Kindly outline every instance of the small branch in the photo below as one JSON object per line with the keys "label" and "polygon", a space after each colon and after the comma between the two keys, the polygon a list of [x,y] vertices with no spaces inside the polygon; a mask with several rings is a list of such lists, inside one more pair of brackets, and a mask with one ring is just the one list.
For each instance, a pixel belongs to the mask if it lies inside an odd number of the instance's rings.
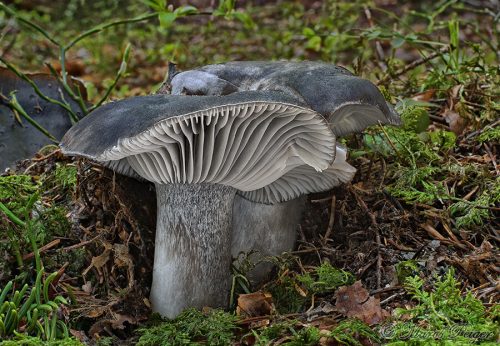
{"label": "small branch", "polygon": [[78,118],[69,105],[61,102],[55,99],[53,99],[43,94],[39,88],[34,81],[30,79],[27,75],[21,72],[11,64],[1,57],[0,58],[0,62],[6,65],[8,69],[15,73],[18,77],[22,79],[31,85],[34,90],[36,94],[46,101],[58,105],[67,111],[70,115],[71,120],[77,123]]}
{"label": "small branch", "polygon": [[69,246],[61,249],[61,250],[66,252],[71,250],[85,246],[93,242],[99,238],[101,236],[99,235],[89,240],[80,242],[80,243]]}
{"label": "small branch", "polygon": [[24,118],[32,125],[38,130],[51,140],[56,143],[59,141],[47,130],[31,117],[30,117],[24,109],[19,103],[16,98],[15,93],[11,93],[11,97],[10,101],[4,95],[0,94],[0,98],[4,99],[9,107],[14,111],[21,115]]}
{"label": "small branch", "polygon": [[78,103],[83,113],[86,115],[88,112],[87,108],[83,99],[80,95],[76,95],[69,85],[68,83],[64,82],[64,81],[59,75],[52,65],[50,63],[46,62],[45,64],[49,69],[52,75],[59,80],[59,81],[63,86],[65,90],[70,96],[74,101]]}
{"label": "small branch", "polygon": [[126,47],[123,55],[121,64],[119,69],[112,84],[108,87],[105,93],[101,99],[94,105],[90,107],[89,112],[92,111],[102,105],[103,102],[108,98],[112,91],[114,89],[118,82],[125,73],[126,72],[127,64],[129,58],[130,48],[130,42]]}
{"label": "small branch", "polygon": [[[387,70],[387,65],[385,62],[384,56],[384,52],[381,44],[379,40],[375,40],[376,53],[377,57],[377,61],[379,65],[384,72]],[[364,8],[364,12],[370,28],[374,28],[375,26],[370,9],[366,6]]]}
{"label": "small branch", "polygon": [[333,194],[331,204],[330,215],[327,229],[323,238],[323,245],[326,245],[327,242],[330,237],[331,233],[332,233],[335,220],[335,218],[336,196],[334,195]]}
{"label": "small branch", "polygon": [[354,189],[351,189],[351,194],[352,192],[359,205],[365,212],[369,217],[371,221],[372,226],[374,230],[377,247],[377,257],[376,262],[377,266],[376,271],[377,289],[380,289],[382,281],[381,277],[381,273],[383,261],[381,251],[382,246],[378,223],[376,220],[375,214],[371,212],[362,198],[356,193]]}
{"label": "small branch", "polygon": [[428,62],[429,61],[449,51],[450,47],[448,46],[444,46],[437,51],[425,57],[418,59],[407,65],[403,68],[399,70],[392,74],[388,74],[376,83],[378,85],[384,84],[391,78],[396,78],[417,67]]}
{"label": "small branch", "polygon": [[[61,241],[61,239],[54,239],[54,240],[46,244],[38,249],[38,252],[41,253],[46,251],[58,245]],[[35,255],[34,251],[23,256],[23,260],[28,260],[34,257]]]}
{"label": "small branch", "polygon": [[95,27],[86,31],[74,39],[69,43],[62,48],[65,51],[69,50],[72,47],[77,43],[83,39],[89,36],[102,31],[108,28],[124,24],[133,23],[139,22],[151,19],[157,17],[158,14],[156,13],[147,13],[137,17],[129,19],[124,19],[115,21]]}
{"label": "small branch", "polygon": [[488,145],[485,143],[483,143],[483,145],[490,158],[492,164],[495,170],[497,176],[499,176],[500,174],[497,163],[496,162],[495,157],[492,152]]}

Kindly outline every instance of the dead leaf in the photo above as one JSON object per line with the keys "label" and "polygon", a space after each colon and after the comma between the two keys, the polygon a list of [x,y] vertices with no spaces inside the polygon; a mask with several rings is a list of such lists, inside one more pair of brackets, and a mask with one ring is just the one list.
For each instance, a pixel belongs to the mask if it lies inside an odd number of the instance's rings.
{"label": "dead leaf", "polygon": [[85,315],[86,317],[91,318],[96,318],[103,315],[105,312],[107,308],[107,306],[103,306],[96,308],[93,310],[88,311]]}
{"label": "dead leaf", "polygon": [[336,309],[341,313],[348,317],[355,317],[370,325],[378,324],[390,315],[387,311],[381,308],[379,299],[374,297],[370,297],[368,292],[362,285],[361,281],[356,281],[352,286],[343,286],[337,290],[335,295],[336,299]]}
{"label": "dead leaf", "polygon": [[489,242],[484,240],[480,247],[475,249],[475,250],[472,254],[462,257],[455,256],[451,256],[450,262],[456,266],[461,267],[468,277],[473,279],[481,284],[489,283],[488,267],[488,263],[490,259],[492,260],[495,256],[492,251],[493,251],[493,245]]}
{"label": "dead leaf", "polygon": [[436,90],[434,89],[429,89],[425,91],[417,94],[412,97],[412,100],[426,102],[430,102],[430,100],[434,97]]}
{"label": "dead leaf", "polygon": [[81,286],[83,287],[81,287],[83,291],[89,294],[91,294],[93,289],[92,286],[92,285],[91,281],[87,281],[84,285]]}
{"label": "dead leaf", "polygon": [[335,311],[337,310],[335,308],[330,302],[326,301],[322,301],[319,306],[316,307],[307,311],[306,313],[307,319],[308,322],[312,321],[322,316],[330,314]]}
{"label": "dead leaf", "polygon": [[118,329],[122,330],[126,328],[125,323],[127,322],[134,325],[137,324],[137,320],[133,317],[128,315],[124,315],[116,313],[113,314],[113,319],[103,319],[99,320],[93,324],[90,328],[88,333],[92,338],[99,339],[101,333],[110,329]]}
{"label": "dead leaf", "polygon": [[274,308],[271,294],[262,292],[254,292],[256,293],[244,294],[239,295],[238,299],[236,312],[238,316],[247,317],[254,317],[261,316],[270,315]]}
{"label": "dead leaf", "polygon": [[115,319],[116,320],[112,321],[111,325],[113,329],[118,329],[122,330],[126,327],[123,323],[128,322],[130,324],[137,324],[137,323],[136,319],[132,316],[119,314],[115,314]]}
{"label": "dead leaf", "polygon": [[254,322],[251,322],[248,328],[251,329],[256,329],[269,326],[270,322],[270,320],[266,318],[266,319],[259,320]]}
{"label": "dead leaf", "polygon": [[85,334],[85,332],[73,329],[69,329],[69,331],[70,335],[74,337],[80,341],[81,342],[87,344],[91,341],[89,339]]}
{"label": "dead leaf", "polygon": [[112,247],[112,245],[106,242],[103,242],[104,250],[102,254],[98,256],[94,256],[91,261],[91,264],[86,268],[82,274],[84,277],[88,272],[88,271],[94,268],[96,269],[99,275],[99,282],[102,283],[103,275],[103,268],[106,264],[110,258],[111,251]]}
{"label": "dead leaf", "polygon": [[459,113],[451,109],[447,108],[442,114],[450,129],[453,132],[457,135],[461,135],[465,129],[467,125],[467,122],[465,118],[461,117]]}

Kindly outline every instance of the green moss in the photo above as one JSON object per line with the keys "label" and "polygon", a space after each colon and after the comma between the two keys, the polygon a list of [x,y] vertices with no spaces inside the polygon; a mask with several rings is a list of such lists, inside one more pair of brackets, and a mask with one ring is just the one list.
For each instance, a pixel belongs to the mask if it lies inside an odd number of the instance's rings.
{"label": "green moss", "polygon": [[96,343],[96,346],[112,346],[116,340],[116,338],[112,337],[102,337],[98,339]]}
{"label": "green moss", "polygon": [[255,346],[265,346],[270,345],[279,339],[281,339],[286,335],[290,335],[289,339],[290,340],[279,344],[290,346],[310,346],[317,345],[321,337],[320,331],[318,328],[311,326],[296,328],[297,322],[296,320],[287,320],[274,323],[268,327],[265,327],[258,330],[251,330],[250,334],[254,336],[255,340]]}
{"label": "green moss", "polygon": [[[477,342],[477,340],[485,342],[494,341],[498,335],[498,325],[487,312],[483,304],[469,292],[462,296],[457,280],[454,276],[454,271],[452,267],[444,277],[436,277],[430,291],[424,289],[425,281],[418,276],[406,278],[405,288],[416,303],[412,308],[399,308],[395,310],[396,321],[390,327],[390,339],[394,341],[402,339],[409,339],[415,345],[438,340],[444,342],[452,340],[455,344],[469,345]],[[387,325],[386,330],[385,337],[387,337]]]}
{"label": "green moss", "polygon": [[282,345],[293,346],[312,346],[317,345],[321,337],[320,330],[317,328],[312,326],[301,329],[297,332],[294,330],[292,330],[293,335],[292,340],[286,342]]}
{"label": "green moss", "polygon": [[448,209],[450,211],[451,215],[455,217],[456,227],[459,228],[467,228],[475,225],[480,227],[485,222],[492,217],[489,208],[494,206],[500,203],[500,177],[486,185],[487,187],[476,199],[471,202],[465,201],[459,201],[451,205]]}
{"label": "green moss", "polygon": [[273,283],[268,289],[272,295],[277,311],[282,314],[295,313],[299,312],[303,309],[304,305],[308,300],[307,298],[299,294],[295,286],[296,284],[295,280],[289,277],[285,276],[277,282]]}
{"label": "green moss", "polygon": [[323,293],[334,290],[341,286],[353,284],[355,280],[353,275],[351,273],[332,267],[330,263],[326,262],[317,267],[316,267],[313,273],[309,273],[297,276],[297,280],[304,285],[307,290],[314,293]]}
{"label": "green moss", "polygon": [[76,167],[72,165],[68,165],[57,163],[56,165],[56,169],[54,173],[54,182],[59,186],[72,189],[76,186],[77,180],[77,171]]}
{"label": "green moss", "polygon": [[255,346],[265,346],[269,345],[276,339],[280,338],[291,330],[297,322],[296,320],[286,320],[284,321],[276,322],[267,327],[264,327],[258,330],[251,330],[251,334],[255,337]]}
{"label": "green moss", "polygon": [[143,328],[139,330],[140,338],[137,344],[139,346],[160,346],[197,345],[206,344],[215,346],[219,345],[223,346],[231,344],[234,337],[233,333],[237,328],[236,323],[236,317],[232,314],[219,310],[211,310],[209,313],[205,314],[195,309],[187,309],[175,319],[166,322],[162,322],[149,328]]}
{"label": "green moss", "polygon": [[478,137],[478,141],[481,142],[499,142],[500,140],[500,126],[495,126],[497,127],[490,127],[485,129]]}
{"label": "green moss", "polygon": [[456,144],[457,136],[453,132],[441,130],[435,130],[437,131],[428,132],[429,138],[434,150],[439,151],[445,151],[453,148]]}
{"label": "green moss", "polygon": [[26,206],[28,202],[37,191],[38,185],[31,176],[25,175],[11,175],[7,176],[0,176],[0,202],[4,203],[15,215],[23,215]]}
{"label": "green moss", "polygon": [[396,267],[396,272],[399,284],[400,283],[404,283],[406,279],[410,276],[413,276],[417,274],[419,269],[417,264],[416,261],[412,260],[408,260],[406,261],[402,261],[396,264],[395,269]]}
{"label": "green moss", "polygon": [[70,223],[67,217],[68,211],[66,208],[59,206],[53,206],[45,210],[44,210],[40,216],[40,220],[43,225],[46,234],[51,237],[56,236],[62,237],[67,235],[70,229]]}
{"label": "green moss", "polygon": [[380,339],[376,332],[372,330],[369,326],[362,322],[356,319],[348,319],[340,322],[335,328],[331,330],[330,334],[330,338],[334,340],[338,343],[342,345],[353,345],[360,346],[364,344],[359,341],[361,337],[362,338],[369,340],[373,343],[379,343]]}
{"label": "green moss", "polygon": [[411,132],[419,133],[425,131],[430,124],[430,120],[428,112],[426,108],[417,106],[409,106],[401,113],[401,117],[404,129],[408,131],[413,131]]}

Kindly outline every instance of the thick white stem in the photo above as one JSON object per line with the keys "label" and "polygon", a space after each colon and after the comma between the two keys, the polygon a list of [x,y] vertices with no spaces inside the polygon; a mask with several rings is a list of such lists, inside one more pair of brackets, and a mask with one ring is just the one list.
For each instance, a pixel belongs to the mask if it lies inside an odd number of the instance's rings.
{"label": "thick white stem", "polygon": [[158,211],[153,276],[150,299],[154,311],[166,317],[173,318],[188,307],[201,308],[205,306],[218,307],[227,307],[230,287],[230,280],[232,207],[236,189],[216,184],[156,184]]}

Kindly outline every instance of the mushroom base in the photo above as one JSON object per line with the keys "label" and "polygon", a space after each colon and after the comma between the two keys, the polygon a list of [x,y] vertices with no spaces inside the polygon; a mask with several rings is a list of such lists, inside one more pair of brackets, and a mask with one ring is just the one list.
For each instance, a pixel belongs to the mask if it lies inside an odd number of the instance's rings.
{"label": "mushroom base", "polygon": [[227,307],[230,283],[232,208],[236,190],[230,187],[216,184],[156,184],[158,208],[153,277],[150,299],[154,311],[172,319],[185,309],[190,307],[201,308],[205,306],[218,307]]}

